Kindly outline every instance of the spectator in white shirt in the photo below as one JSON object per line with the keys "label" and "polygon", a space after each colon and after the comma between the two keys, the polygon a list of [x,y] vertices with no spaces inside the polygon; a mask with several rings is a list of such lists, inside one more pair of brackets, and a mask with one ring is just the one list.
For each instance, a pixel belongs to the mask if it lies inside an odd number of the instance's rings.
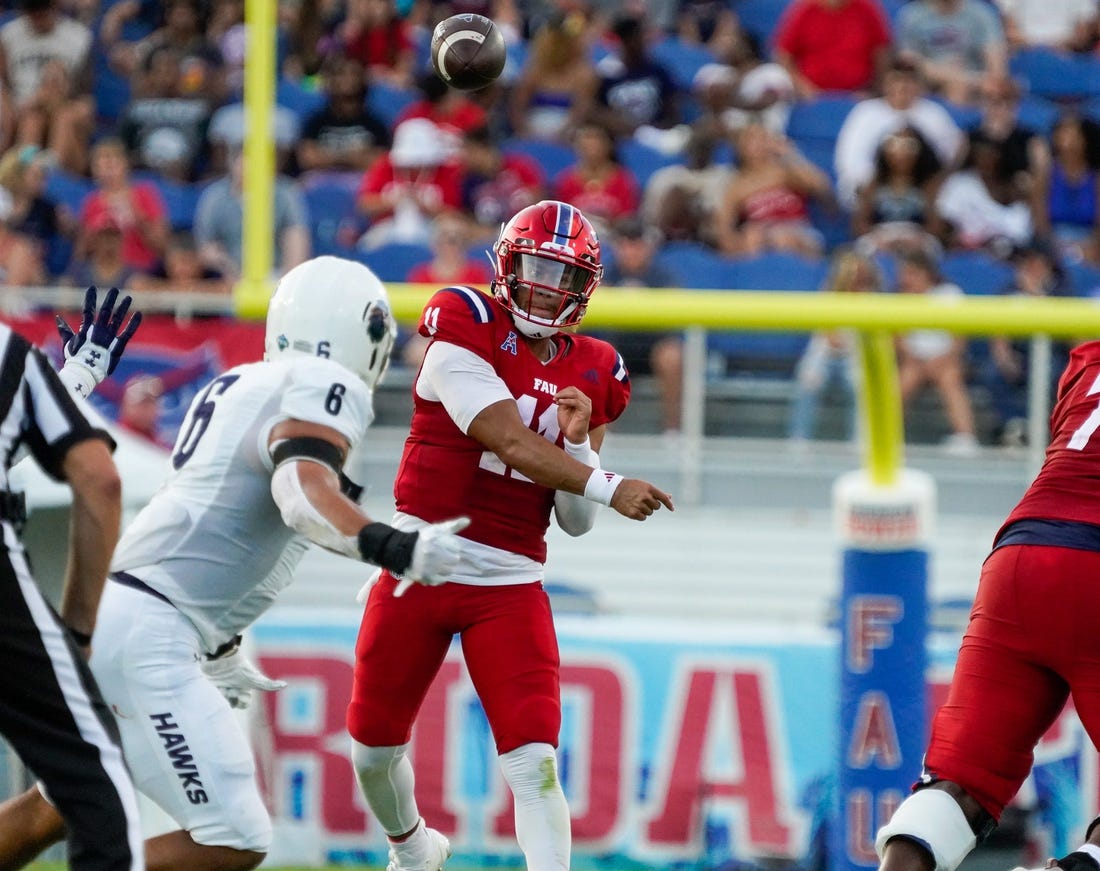
{"label": "spectator in white shirt", "polygon": [[878,146],[885,137],[907,126],[916,129],[933,149],[943,165],[950,166],[958,160],[965,144],[965,137],[948,112],[940,105],[924,96],[922,80],[916,66],[910,61],[898,58],[893,61],[883,77],[883,97],[861,101],[849,112],[838,135],[834,157],[837,176],[837,187],[842,205],[849,209],[854,206],[859,189],[873,177]]}
{"label": "spectator in white shirt", "polygon": [[1087,49],[1096,34],[1098,11],[1097,0],[995,0],[1002,15],[1006,39],[1011,50],[1035,47],[1050,48],[1063,51],[1082,51]]}

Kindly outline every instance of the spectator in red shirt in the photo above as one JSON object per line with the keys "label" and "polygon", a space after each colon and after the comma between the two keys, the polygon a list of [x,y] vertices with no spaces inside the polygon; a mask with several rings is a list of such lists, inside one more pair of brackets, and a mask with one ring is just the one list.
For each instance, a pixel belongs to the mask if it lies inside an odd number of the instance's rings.
{"label": "spectator in red shirt", "polygon": [[149,271],[158,263],[163,254],[170,233],[165,204],[155,186],[148,182],[131,182],[130,164],[124,143],[118,138],[106,138],[97,143],[91,151],[92,176],[98,186],[85,199],[81,207],[79,219],[80,230],[76,247],[76,255],[79,259],[86,254],[87,230],[102,214],[109,214],[122,232],[122,256],[127,266],[135,270]]}
{"label": "spectator in red shirt", "polygon": [[519,153],[504,153],[494,141],[488,128],[482,127],[468,133],[464,138],[461,156],[464,172],[462,187],[462,206],[467,215],[472,216],[480,235],[495,239],[501,223],[525,206],[544,198],[545,180],[541,167],[530,158]]}
{"label": "spectator in red shirt", "polygon": [[367,68],[371,81],[381,81],[396,87],[410,87],[415,59],[415,49],[406,22],[400,18],[394,0],[348,0],[346,16],[336,32],[337,41],[347,56],[357,59]]}
{"label": "spectator in red shirt", "polygon": [[603,228],[636,211],[639,204],[639,184],[633,174],[619,163],[615,153],[615,141],[609,129],[599,124],[590,122],[579,126],[574,136],[574,145],[577,161],[561,173],[554,186],[554,198],[571,204],[582,211],[594,223]]}
{"label": "spectator in red shirt", "polygon": [[417,89],[423,94],[423,98],[415,101],[400,111],[394,127],[411,118],[426,118],[436,124],[448,138],[448,145],[457,151],[464,135],[471,131],[485,126],[488,118],[486,110],[477,104],[464,92],[450,87],[432,71],[427,71],[417,80]]}
{"label": "spectator in red shirt", "polygon": [[358,207],[372,224],[360,241],[360,246],[369,249],[391,242],[427,243],[431,236],[431,221],[445,210],[461,210],[461,166],[449,157],[444,138],[435,124],[425,118],[415,118],[398,125],[395,131],[392,148],[375,162],[363,177],[358,194]]}
{"label": "spectator in red shirt", "polygon": [[884,66],[891,38],[886,16],[877,0],[794,0],[780,19],[775,39],[777,60],[790,72],[800,98],[811,99],[822,91],[860,91],[869,89]]}

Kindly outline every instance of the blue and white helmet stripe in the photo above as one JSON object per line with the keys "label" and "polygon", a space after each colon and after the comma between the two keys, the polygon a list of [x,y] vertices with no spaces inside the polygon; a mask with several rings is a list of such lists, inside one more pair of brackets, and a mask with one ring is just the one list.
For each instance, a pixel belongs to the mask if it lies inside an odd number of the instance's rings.
{"label": "blue and white helmet stripe", "polygon": [[558,202],[556,219],[554,233],[554,242],[561,245],[569,245],[573,237],[572,228],[574,220],[575,210],[571,205],[562,202]]}

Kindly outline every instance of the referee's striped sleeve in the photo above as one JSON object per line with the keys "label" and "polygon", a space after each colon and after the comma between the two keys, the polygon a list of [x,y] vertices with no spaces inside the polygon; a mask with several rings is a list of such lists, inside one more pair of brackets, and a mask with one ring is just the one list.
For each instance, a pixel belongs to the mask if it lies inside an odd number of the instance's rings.
{"label": "referee's striped sleeve", "polygon": [[43,469],[58,481],[63,479],[62,464],[67,451],[77,443],[94,438],[105,440],[113,451],[115,443],[107,432],[93,426],[39,349],[31,347],[27,353],[23,381],[23,389],[27,398],[28,424],[25,435],[28,446]]}

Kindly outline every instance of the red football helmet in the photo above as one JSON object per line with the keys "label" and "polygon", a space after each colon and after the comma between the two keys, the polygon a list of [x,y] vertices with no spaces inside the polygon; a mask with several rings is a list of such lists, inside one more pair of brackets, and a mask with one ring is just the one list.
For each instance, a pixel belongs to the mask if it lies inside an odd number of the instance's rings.
{"label": "red football helmet", "polygon": [[588,302],[603,275],[598,236],[590,223],[578,209],[564,202],[545,200],[521,210],[504,225],[494,247],[495,263],[494,294],[500,303],[513,314],[517,329],[531,338],[548,338],[564,327],[578,324],[585,313]]}

